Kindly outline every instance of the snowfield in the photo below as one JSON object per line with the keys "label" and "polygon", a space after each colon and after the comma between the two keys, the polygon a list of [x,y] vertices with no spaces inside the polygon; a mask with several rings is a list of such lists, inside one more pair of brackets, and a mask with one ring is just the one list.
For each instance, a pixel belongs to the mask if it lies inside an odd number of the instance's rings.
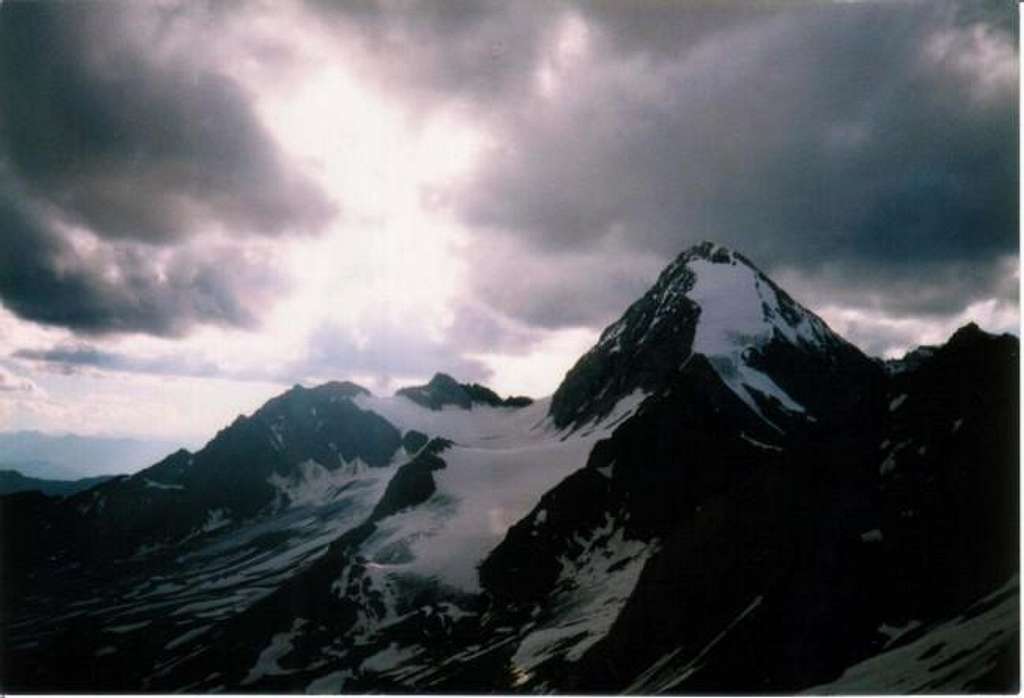
{"label": "snowfield", "polygon": [[[445,437],[454,443],[437,454],[446,465],[430,473],[437,488],[427,500],[376,521],[374,531],[358,545],[358,565],[346,565],[330,590],[356,602],[359,609],[346,637],[353,647],[376,650],[352,670],[340,668],[336,657],[321,654],[323,676],[310,682],[308,689],[339,688],[370,675],[386,675],[396,680],[435,671],[422,658],[428,647],[392,641],[391,630],[426,609],[409,604],[408,590],[433,588],[441,595],[431,611],[453,622],[475,615],[458,605],[467,595],[481,592],[477,567],[504,538],[509,528],[531,511],[540,497],[569,475],[585,466],[593,445],[639,406],[647,396],[639,391],[622,400],[606,418],[574,432],[555,430],[547,416],[549,399],[518,409],[475,405],[469,410],[453,407],[433,411],[402,396],[384,397],[361,395],[353,400],[361,409],[375,411],[404,432],[413,429],[433,438]],[[605,634],[634,587],[649,548],[644,544],[621,540],[621,532],[612,532],[615,522],[611,519],[585,543],[589,553],[580,560],[564,562],[560,612],[536,629],[536,636],[508,637],[507,642],[522,641],[519,651],[525,671],[552,649],[565,653],[567,635],[571,636],[571,662]],[[276,483],[289,498],[302,503],[317,501],[313,492],[336,488],[344,477],[336,472],[325,474],[317,463],[300,468],[300,482]],[[303,628],[294,627],[291,633],[275,636],[249,671],[247,682],[279,673],[278,663]],[[379,497],[395,468],[356,470],[354,476],[364,478],[380,469],[387,476],[365,488]],[[405,463],[409,455],[394,458]],[[560,647],[550,647],[553,637]]]}
{"label": "snowfield", "polygon": [[[905,694],[921,692],[973,692],[972,683],[992,670],[1001,653],[1011,650],[1013,636],[1018,632],[1019,606],[1019,578],[1015,576],[1002,587],[975,604],[980,611],[971,615],[964,614],[931,628],[912,641],[894,647],[849,668],[836,681],[809,689],[807,694]],[[1017,661],[1016,651],[1010,661]]]}
{"label": "snowfield", "polygon": [[604,524],[576,542],[584,550],[577,559],[571,560],[563,556],[559,561],[562,567],[551,602],[556,612],[535,627],[522,639],[512,660],[517,681],[522,684],[529,680],[537,666],[550,659],[557,657],[570,662],[578,661],[590,647],[606,635],[633,591],[645,563],[657,549],[657,544],[625,539],[619,519],[607,513]]}
{"label": "snowfield", "polygon": [[583,467],[595,442],[607,435],[611,425],[634,412],[646,396],[638,392],[622,400],[604,420],[587,430],[571,434],[555,430],[546,417],[550,399],[540,400],[520,410],[476,405],[470,410],[448,407],[434,412],[400,396],[387,398],[360,396],[355,401],[362,408],[377,412],[403,430],[411,429],[451,439],[456,443],[440,454],[447,467],[432,473],[438,489],[427,502],[385,519],[363,548],[365,555],[389,572],[417,575],[466,592],[480,592],[476,567],[503,538],[510,526],[528,514],[541,496],[570,474]]}

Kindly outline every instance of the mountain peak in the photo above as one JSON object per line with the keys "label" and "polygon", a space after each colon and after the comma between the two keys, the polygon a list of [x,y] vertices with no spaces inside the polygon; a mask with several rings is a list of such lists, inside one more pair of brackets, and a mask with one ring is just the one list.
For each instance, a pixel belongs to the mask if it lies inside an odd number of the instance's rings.
{"label": "mountain peak", "polygon": [[709,240],[704,240],[682,252],[677,259],[704,259],[718,263],[729,263],[737,253],[725,246]]}
{"label": "mountain peak", "polygon": [[300,384],[296,384],[279,397],[295,397],[305,395],[313,397],[340,398],[349,398],[361,395],[371,395],[370,391],[359,385],[349,381],[328,381],[328,382],[309,388]]}
{"label": "mountain peak", "polygon": [[437,372],[433,376],[427,385],[434,388],[443,389],[450,389],[461,385],[458,381],[447,373]]}
{"label": "mountain peak", "polygon": [[983,330],[974,322],[969,323],[957,329],[953,334],[948,341],[951,344],[956,344],[973,342],[983,338],[993,336]]}
{"label": "mountain peak", "polygon": [[798,362],[796,357],[811,356],[826,366],[835,365],[837,352],[860,364],[868,359],[832,332],[815,314],[798,304],[743,255],[707,240],[685,250],[663,270],[650,290],[602,333],[597,344],[572,369],[552,399],[551,413],[557,425],[581,424],[607,413],[617,401],[638,389],[649,394],[667,387],[694,354],[705,356],[723,382],[764,421],[766,404],[790,414],[805,414],[806,408],[766,370],[764,357],[769,348]]}
{"label": "mountain peak", "polygon": [[354,383],[347,381],[330,381],[313,387],[306,387],[300,384],[296,384],[288,390],[270,399],[254,412],[251,418],[241,415],[235,420],[235,424],[241,423],[253,418],[273,420],[285,415],[290,419],[306,419],[309,414],[335,403],[346,402],[360,395],[371,395],[370,391]]}
{"label": "mountain peak", "polygon": [[971,355],[984,355],[992,350],[993,346],[1001,346],[1006,347],[1006,351],[1016,352],[1019,345],[1019,339],[1016,335],[1009,333],[996,334],[985,331],[974,322],[970,322],[955,331],[943,346],[938,348],[936,353],[946,357],[946,360],[962,361],[964,357]]}
{"label": "mountain peak", "polygon": [[655,283],[655,287],[671,285],[679,283],[686,284],[691,281],[691,275],[690,265],[696,262],[704,262],[712,264],[725,264],[730,265],[741,264],[752,269],[756,272],[761,273],[745,257],[725,246],[714,242],[705,240],[684,250],[669,264],[663,269]]}
{"label": "mountain peak", "polygon": [[405,387],[396,391],[396,395],[403,396],[416,403],[433,410],[438,410],[447,405],[454,405],[463,409],[472,409],[474,404],[482,404],[497,407],[522,407],[533,403],[530,398],[519,396],[503,399],[491,389],[478,383],[460,383],[448,374],[437,372],[426,385]]}
{"label": "mountain peak", "polygon": [[357,384],[350,381],[330,381],[310,389],[315,394],[324,395],[330,397],[355,397],[359,395],[372,395],[369,390]]}

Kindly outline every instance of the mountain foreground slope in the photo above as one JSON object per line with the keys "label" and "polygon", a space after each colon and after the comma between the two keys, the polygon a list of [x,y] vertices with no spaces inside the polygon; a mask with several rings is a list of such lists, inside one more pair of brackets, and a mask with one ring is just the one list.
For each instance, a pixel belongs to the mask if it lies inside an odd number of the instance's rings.
{"label": "mountain foreground slope", "polygon": [[550,399],[502,398],[485,387],[438,374],[429,383],[383,398],[349,382],[294,388],[232,423],[195,454],[182,449],[143,471],[61,499],[23,492],[0,499],[3,533],[2,687],[7,691],[776,693],[1016,691],[1019,684],[1018,577],[1019,341],[969,327],[896,367],[864,356],[737,252],[705,242],[682,254],[573,367]]}

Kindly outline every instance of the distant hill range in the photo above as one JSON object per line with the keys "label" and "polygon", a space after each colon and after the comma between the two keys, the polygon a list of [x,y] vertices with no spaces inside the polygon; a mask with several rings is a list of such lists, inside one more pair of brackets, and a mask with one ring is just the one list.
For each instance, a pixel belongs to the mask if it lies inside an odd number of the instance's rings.
{"label": "distant hill range", "polygon": [[16,470],[27,477],[54,480],[77,480],[83,478],[134,472],[155,462],[178,448],[177,444],[167,441],[145,439],[90,436],[71,434],[48,434],[35,431],[17,431],[13,432],[0,432],[0,469]]}
{"label": "distant hill range", "polygon": [[108,475],[84,478],[73,480],[53,480],[28,477],[16,470],[0,470],[0,495],[12,494],[21,492],[38,491],[46,495],[63,497],[84,491],[112,478]]}

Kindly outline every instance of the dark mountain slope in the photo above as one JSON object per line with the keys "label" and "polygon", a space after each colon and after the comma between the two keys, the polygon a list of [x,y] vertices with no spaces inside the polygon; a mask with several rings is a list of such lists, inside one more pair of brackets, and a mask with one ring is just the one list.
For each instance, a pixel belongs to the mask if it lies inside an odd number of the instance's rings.
{"label": "dark mountain slope", "polygon": [[1019,340],[964,327],[943,346],[913,353],[895,368],[863,356],[737,253],[706,243],[684,252],[574,367],[551,400],[519,408],[485,388],[438,375],[427,384],[381,399],[350,383],[293,389],[222,431],[200,452],[178,451],[146,471],[62,500],[28,492],[0,499],[4,530],[4,573],[5,689],[60,690],[699,693],[1015,690],[1018,680]]}
{"label": "dark mountain slope", "polygon": [[263,406],[250,417],[240,416],[196,454],[181,450],[130,477],[118,479],[69,500],[69,505],[81,515],[70,540],[97,558],[109,558],[132,553],[141,545],[167,544],[200,531],[212,522],[249,519],[274,504],[279,491],[270,480],[295,476],[301,463],[314,461],[330,471],[358,461],[371,468],[386,465],[401,445],[401,433],[383,418],[355,407],[350,398],[367,391],[350,383],[329,383],[310,390],[297,386]]}
{"label": "dark mountain slope", "polygon": [[[694,525],[679,525],[645,569],[636,590],[609,635],[580,663],[570,685],[579,689],[700,692],[788,692],[833,680],[847,667],[882,650],[890,640],[883,630],[917,624],[920,629],[902,639],[907,643],[1006,583],[1020,569],[1017,557],[1017,339],[988,336],[968,326],[930,358],[894,378],[880,441],[862,441],[877,448],[849,450],[853,444],[827,444],[806,450],[781,468],[761,468],[738,488],[707,503]],[[982,684],[999,691],[1016,690],[1017,670],[1003,662],[986,670]],[[1005,637],[985,659],[1014,646],[1013,637]],[[972,423],[976,433],[962,431]]]}
{"label": "dark mountain slope", "polygon": [[[704,245],[684,253],[575,366],[552,401],[552,417],[578,429],[604,409],[607,397],[656,386],[635,414],[595,447],[586,466],[544,496],[530,515],[517,523],[481,567],[481,581],[494,607],[493,625],[536,626],[558,640],[540,648],[526,636],[517,652],[506,652],[519,686],[541,690],[558,686],[598,693],[616,685],[614,678],[645,668],[643,646],[655,653],[674,642],[685,626],[692,642],[700,642],[700,626],[715,635],[748,594],[785,576],[803,548],[839,549],[830,536],[856,537],[879,514],[869,462],[882,431],[886,377],[880,366],[834,335],[821,321],[795,303],[743,258],[722,248]],[[638,640],[627,617],[621,657],[607,656],[617,637],[596,644],[583,619],[564,609],[589,603],[581,578],[596,572],[595,559],[616,557],[627,548],[633,552],[603,572],[632,591],[630,579],[639,579],[625,608],[636,608]],[[850,601],[866,589],[846,561],[860,558],[831,553],[813,568],[837,590],[849,588]],[[622,358],[653,356],[660,372],[653,385],[622,368]],[[608,598],[599,610],[614,619],[623,600]],[[730,307],[732,297],[755,298],[754,309]],[[577,393],[583,373],[605,376]],[[716,332],[736,317],[743,331]],[[698,624],[684,608],[688,607],[706,612]]]}
{"label": "dark mountain slope", "polygon": [[90,584],[101,588],[126,575],[161,566],[181,553],[179,547],[225,527],[244,525],[288,507],[288,484],[302,482],[312,471],[384,467],[400,449],[401,433],[380,416],[357,408],[350,399],[367,391],[350,383],[331,383],[309,390],[298,386],[264,405],[250,417],[240,417],[195,454],[182,449],[136,475],[116,478],[63,500],[21,496],[0,498],[5,527],[3,546],[4,606],[32,593],[36,598],[87,599]]}
{"label": "dark mountain slope", "polygon": [[[444,451],[452,444],[444,439],[432,439],[412,460],[398,468],[369,517],[334,541],[315,563],[283,584],[279,589],[196,645],[216,649],[200,654],[195,661],[187,661],[154,686],[166,690],[186,684],[202,690],[219,685],[246,686],[259,691],[287,691],[313,680],[324,673],[308,672],[309,665],[322,667],[326,657],[346,657],[347,662],[334,662],[340,667],[353,667],[389,646],[363,634],[369,625],[410,614],[397,636],[406,642],[431,639],[429,612],[433,602],[427,584],[419,596],[413,588],[403,589],[399,608],[393,608],[395,593],[390,582],[383,584],[369,572],[375,563],[362,555],[360,547],[390,517],[426,502],[436,490],[432,472],[445,468]],[[259,672],[260,658],[275,636],[290,636],[291,648],[279,658],[287,676]],[[203,681],[213,673],[216,680]]]}
{"label": "dark mountain slope", "polygon": [[899,553],[891,557],[893,577],[904,582],[906,593],[893,601],[894,611],[929,616],[944,608],[965,605],[999,585],[1019,570],[1018,526],[1019,516],[1019,340],[1011,335],[991,336],[968,324],[918,367],[895,376],[890,387],[887,432],[876,457],[885,505],[881,527],[889,546]]}
{"label": "dark mountain slope", "polygon": [[608,513],[619,515],[627,538],[649,541],[667,532],[707,497],[725,488],[761,462],[777,460],[783,450],[775,433],[722,384],[704,357],[695,357],[661,396],[649,398],[634,416],[618,427],[609,439],[597,443],[584,470],[578,471],[541,499],[533,513],[514,527],[481,567],[481,583],[501,603],[530,601],[549,592],[560,569],[558,558],[570,548],[576,535],[598,529]]}

